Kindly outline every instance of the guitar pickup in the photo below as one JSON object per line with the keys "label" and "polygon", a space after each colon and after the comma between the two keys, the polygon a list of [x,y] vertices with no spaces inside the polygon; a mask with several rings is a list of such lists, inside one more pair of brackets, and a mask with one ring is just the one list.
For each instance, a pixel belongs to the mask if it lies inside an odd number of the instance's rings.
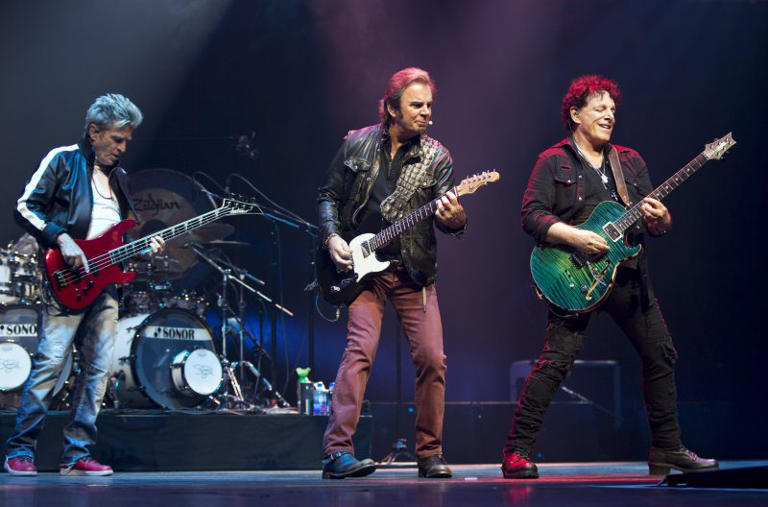
{"label": "guitar pickup", "polygon": [[612,222],[609,222],[603,226],[603,231],[612,241],[616,242],[623,238],[623,234],[619,230]]}
{"label": "guitar pickup", "polygon": [[371,254],[370,245],[368,241],[365,242],[361,243],[361,249],[363,253],[363,257],[367,257]]}
{"label": "guitar pickup", "polygon": [[581,268],[585,266],[587,262],[587,260],[580,252],[576,251],[574,251],[570,256],[573,263],[576,268]]}
{"label": "guitar pickup", "polygon": [[57,285],[59,289],[61,289],[67,286],[68,284],[66,280],[65,273],[60,270],[55,272],[53,278]]}

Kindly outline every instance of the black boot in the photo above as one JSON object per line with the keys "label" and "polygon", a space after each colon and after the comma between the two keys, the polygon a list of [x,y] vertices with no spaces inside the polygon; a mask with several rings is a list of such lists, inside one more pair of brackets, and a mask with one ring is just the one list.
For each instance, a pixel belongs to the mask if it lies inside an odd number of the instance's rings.
{"label": "black boot", "polygon": [[349,451],[336,451],[323,459],[323,466],[322,477],[325,479],[343,479],[349,477],[359,477],[366,476],[374,472],[376,468],[374,461],[370,459],[357,460]]}
{"label": "black boot", "polygon": [[713,470],[719,467],[717,460],[701,458],[697,454],[681,445],[678,449],[666,450],[654,448],[650,449],[648,462],[650,475],[667,475],[671,468],[684,472],[693,472],[705,470]]}
{"label": "black boot", "polygon": [[419,477],[430,478],[452,478],[452,472],[442,454],[436,454],[422,458],[418,458],[418,473]]}

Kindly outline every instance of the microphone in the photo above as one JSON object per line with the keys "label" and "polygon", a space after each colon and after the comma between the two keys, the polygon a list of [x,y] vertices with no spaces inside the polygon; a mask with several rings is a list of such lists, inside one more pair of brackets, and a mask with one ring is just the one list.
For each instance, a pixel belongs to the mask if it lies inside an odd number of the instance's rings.
{"label": "microphone", "polygon": [[434,122],[430,120],[428,123],[429,126],[432,126]]}

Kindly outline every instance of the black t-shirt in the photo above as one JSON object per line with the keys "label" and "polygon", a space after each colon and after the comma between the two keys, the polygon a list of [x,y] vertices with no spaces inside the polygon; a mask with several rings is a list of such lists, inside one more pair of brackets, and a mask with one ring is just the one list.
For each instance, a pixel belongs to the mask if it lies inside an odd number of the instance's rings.
{"label": "black t-shirt", "polygon": [[[358,233],[372,233],[376,234],[391,224],[382,216],[380,207],[381,203],[395,191],[397,181],[400,175],[405,156],[414,142],[418,142],[418,136],[399,147],[393,159],[390,159],[391,142],[388,138],[382,143],[379,155],[379,171],[364,212],[364,215],[358,228]],[[400,240],[397,236],[391,243],[377,250],[378,257],[383,260],[400,260]]]}
{"label": "black t-shirt", "polygon": [[[600,202],[611,200],[621,204],[617,191],[613,174],[608,157],[604,155],[604,163],[600,169],[596,169],[579,154],[579,158],[582,162],[584,183],[584,206],[574,218],[572,224],[580,224],[587,220],[594,209]],[[602,174],[605,174],[608,183],[603,183]]]}

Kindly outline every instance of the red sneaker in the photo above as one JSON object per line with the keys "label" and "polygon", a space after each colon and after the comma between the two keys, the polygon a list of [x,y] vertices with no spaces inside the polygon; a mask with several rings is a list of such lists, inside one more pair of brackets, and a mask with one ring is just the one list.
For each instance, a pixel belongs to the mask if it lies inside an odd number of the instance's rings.
{"label": "red sneaker", "polygon": [[26,455],[20,455],[22,456],[10,457],[12,458],[6,457],[4,461],[4,467],[5,471],[12,475],[25,476],[34,476],[38,474],[35,466],[33,457]]}
{"label": "red sneaker", "polygon": [[539,477],[537,467],[525,454],[517,451],[510,454],[505,454],[501,468],[503,473],[504,478],[509,479],[535,479]]}
{"label": "red sneaker", "polygon": [[104,476],[113,474],[113,470],[110,466],[104,465],[100,463],[91,457],[89,456],[77,460],[73,465],[60,465],[60,475],[76,475],[99,476]]}

